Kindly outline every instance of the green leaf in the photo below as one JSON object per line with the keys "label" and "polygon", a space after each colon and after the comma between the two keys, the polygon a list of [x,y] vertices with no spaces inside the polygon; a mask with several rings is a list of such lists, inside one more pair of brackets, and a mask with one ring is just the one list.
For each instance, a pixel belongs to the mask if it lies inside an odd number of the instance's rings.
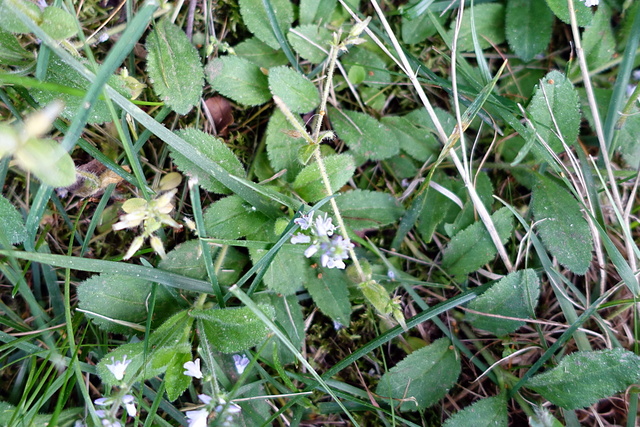
{"label": "green leaf", "polygon": [[348,325],[350,321],[351,308],[348,289],[349,281],[344,272],[338,269],[327,269],[319,267],[314,271],[310,271],[307,280],[304,285],[313,299],[314,302],[323,313],[334,321],[342,325]]}
{"label": "green leaf", "polygon": [[[241,177],[245,175],[243,167],[241,163],[235,155],[221,139],[193,128],[176,131],[176,135],[183,139],[199,152],[201,156],[216,163],[230,174]],[[227,195],[230,191],[218,181],[210,173],[175,150],[170,147],[170,155],[179,170],[183,172],[190,177],[197,178],[200,185],[207,190],[213,192]]]}
{"label": "green leaf", "polygon": [[138,342],[121,345],[102,358],[96,367],[96,371],[105,387],[109,388],[121,383],[105,365],[112,365],[117,361],[121,362],[124,360],[129,363],[125,371],[123,380],[129,384],[142,380],[154,377],[162,373],[165,369],[152,368],[150,363],[147,363],[143,370],[142,368],[146,358],[148,361],[148,355],[144,353],[145,346],[144,342]]}
{"label": "green leaf", "polygon": [[611,24],[611,11],[609,7],[604,4],[599,6],[593,17],[591,24],[584,30],[582,37],[582,46],[590,69],[596,69],[608,63],[616,52],[616,41]]}
{"label": "green leaf", "polygon": [[[240,10],[244,23],[253,34],[259,39],[274,49],[281,48],[274,34],[265,8],[261,0],[239,0]],[[289,29],[294,20],[292,3],[288,0],[269,0],[274,11],[279,28],[284,34]]]}
{"label": "green leaf", "polygon": [[268,83],[272,94],[281,98],[285,105],[294,113],[306,113],[311,111],[319,105],[320,99],[318,91],[314,84],[301,74],[290,68],[285,66],[269,69]]}
{"label": "green leaf", "polygon": [[207,78],[213,89],[219,92],[223,95],[245,106],[253,106],[265,103],[271,99],[271,95],[269,91],[267,78],[263,73],[258,66],[253,64],[246,59],[234,56],[225,56],[212,60],[207,66],[205,70]]}
{"label": "green leaf", "polygon": [[363,84],[374,87],[387,86],[391,81],[391,76],[384,61],[375,53],[367,49],[355,47],[350,49],[348,54],[340,60],[346,67],[348,72],[355,66],[364,68],[365,74],[365,78]]}
{"label": "green leaf", "polygon": [[[304,319],[301,307],[296,296],[292,295],[285,297],[271,293],[267,294],[263,293],[255,296],[256,303],[267,303],[273,306],[275,310],[275,321],[286,335],[292,344],[299,350],[301,349],[305,338],[305,326]],[[293,363],[296,359],[294,354],[278,339],[270,339],[266,345],[260,356],[273,363],[273,353],[274,347],[276,345],[279,363],[283,364]]]}
{"label": "green leaf", "polygon": [[155,92],[166,104],[179,114],[187,114],[193,106],[199,103],[204,82],[204,77],[202,67],[198,53],[185,34],[179,27],[173,24],[166,18],[157,23],[146,41],[147,54],[147,70]]}
{"label": "green leaf", "polygon": [[288,33],[287,37],[295,52],[303,58],[315,64],[322,63],[327,57],[332,39],[331,32],[325,28],[315,25],[302,25],[291,29]]}
{"label": "green leaf", "polygon": [[[417,228],[425,242],[430,243],[434,233],[439,224],[441,224],[450,212],[460,211],[460,208],[449,198],[433,188],[429,188],[424,205],[419,217]],[[454,194],[453,187],[455,183],[451,178],[443,177],[435,181],[440,185]]]}
{"label": "green leaf", "polygon": [[[86,316],[102,329],[110,332],[132,334],[132,328],[116,322],[120,321],[143,325],[148,317],[148,301],[151,290],[151,282],[134,277],[114,274],[100,274],[83,281],[78,287],[79,307],[83,310],[87,311]],[[158,285],[155,296],[155,302],[154,323],[158,323],[169,316],[180,308],[173,296],[162,285]]]}
{"label": "green leaf", "polygon": [[538,54],[546,49],[551,39],[554,16],[544,1],[514,0],[508,0],[506,10],[506,24],[505,33],[510,46],[519,57],[525,61],[530,61]]}
{"label": "green leaf", "polygon": [[466,427],[470,426],[479,427],[508,427],[508,422],[507,403],[504,395],[499,395],[482,399],[454,414],[443,424],[443,427]]}
{"label": "green leaf", "polygon": [[[556,123],[566,144],[570,146],[576,142],[581,120],[578,95],[569,79],[562,73],[554,70],[548,73],[540,82],[527,109],[534,123],[537,132],[544,141],[557,153],[563,151],[562,141],[556,136]],[[540,150],[544,150],[536,145],[535,147]],[[535,134],[530,137],[535,138]]]}
{"label": "green leaf", "polygon": [[[402,41],[407,44],[416,44],[421,42],[437,33],[437,27],[432,24],[430,13],[423,13],[413,19],[407,14],[403,14],[401,24]],[[447,15],[436,14],[436,18],[442,26],[446,22]],[[419,0],[414,0],[406,5],[405,10],[421,1]]]}
{"label": "green leaf", "polygon": [[[210,343],[215,349],[224,353],[235,353],[243,351],[258,344],[264,340],[270,330],[257,318],[248,307],[237,308],[212,309],[204,310],[194,309],[190,311],[190,315],[198,320],[198,329],[201,334],[205,334]],[[272,319],[275,315],[273,307],[266,305],[261,305],[261,309]]]}
{"label": "green leaf", "polygon": [[324,158],[324,163],[331,187],[331,194],[328,194],[321,177],[318,165],[315,162],[305,167],[297,176],[293,184],[294,189],[298,195],[308,202],[315,202],[338,191],[352,177],[355,170],[355,166],[352,157],[347,154],[341,154],[328,156]]}
{"label": "green leaf", "polygon": [[[292,245],[284,245],[277,253],[268,268],[263,277],[263,281],[268,288],[282,295],[286,296],[295,294],[306,282],[311,271],[310,263],[303,254],[304,248]],[[252,253],[253,262],[256,262],[266,254],[267,250],[257,250]]]}
{"label": "green leaf", "polygon": [[44,9],[42,16],[42,22],[39,26],[53,38],[57,40],[65,39],[71,37],[77,33],[77,26],[75,17],[59,7],[49,6]]}
{"label": "green leaf", "polygon": [[[74,69],[56,56],[52,56],[49,60],[46,75],[44,82],[60,85],[62,89],[69,88],[82,91],[78,94],[71,91],[64,92],[34,88],[30,89],[30,94],[42,105],[48,104],[55,100],[59,100],[63,102],[65,107],[61,115],[65,118],[70,120],[74,118],[81,105],[84,93],[88,90],[90,83]],[[98,99],[94,104],[89,116],[87,122],[91,124],[107,122],[112,120],[110,112],[105,101]],[[116,89],[120,93],[128,97],[126,86],[123,80],[117,76],[113,76],[108,80],[109,85]]]}
{"label": "green leaf", "polygon": [[[481,49],[485,49],[495,45],[499,45],[505,41],[504,26],[505,28],[505,13],[503,4],[493,3],[487,3],[474,6],[473,12],[474,14],[475,30],[478,35],[478,39]],[[470,52],[474,50],[472,31],[471,11],[468,7],[464,13],[461,24],[458,40],[458,49],[462,52]],[[453,39],[455,24],[455,20],[453,20],[448,34],[451,40]]]}
{"label": "green leaf", "polygon": [[621,348],[596,351],[584,351],[572,353],[562,359],[558,366],[546,372],[534,376],[526,383],[526,387],[533,389],[554,404],[566,409],[576,409],[589,406],[601,399],[609,397],[616,393],[621,392],[640,380],[640,357],[629,351]]}
{"label": "green leaf", "polygon": [[24,241],[27,237],[27,231],[22,217],[18,211],[4,196],[0,195],[0,218],[2,218],[2,225],[0,228],[0,235],[2,235],[2,240],[7,241],[11,244],[18,244]]}
{"label": "green leaf", "polygon": [[404,211],[396,199],[389,194],[385,193],[366,190],[354,190],[343,194],[336,199],[337,204],[344,220],[347,225],[354,230],[376,229],[392,223],[398,220],[402,215]]}
{"label": "green leaf", "polygon": [[438,402],[456,382],[461,370],[460,359],[450,347],[451,343],[447,338],[441,338],[429,345],[413,352],[382,376],[375,393],[380,396],[383,401],[388,401],[392,406],[397,406],[399,401],[404,402],[399,406],[399,411],[412,411],[424,409]]}
{"label": "green leaf", "polygon": [[14,35],[0,28],[0,69],[7,69],[8,66],[20,67],[20,68],[25,66],[30,62],[34,60],[34,55],[22,47],[22,46]]}
{"label": "green leaf", "polygon": [[234,195],[222,199],[212,204],[204,213],[204,219],[205,227],[208,236],[215,238],[226,239],[236,239],[256,232],[269,222],[268,218],[253,208],[238,196]]}
{"label": "green leaf", "polygon": [[434,134],[429,130],[419,126],[406,116],[386,116],[381,118],[381,123],[391,129],[399,143],[400,149],[407,153],[413,158],[422,162],[426,161],[431,156],[433,160],[438,156],[440,149],[440,145]]}
{"label": "green leaf", "polygon": [[277,66],[289,64],[285,54],[281,50],[272,48],[261,41],[257,38],[253,37],[242,42],[234,47],[234,50],[237,56],[245,59],[257,66],[267,69]]}
{"label": "green leaf", "polygon": [[42,13],[39,7],[35,3],[28,1],[17,1],[11,5],[5,0],[0,0],[0,25],[3,29],[12,33],[24,34],[32,32],[19,18],[14,11],[13,4],[17,4],[19,7],[21,12],[25,14],[36,23],[40,24],[42,20]]}
{"label": "green leaf", "polygon": [[534,186],[531,206],[540,236],[544,245],[555,258],[563,265],[576,274],[585,274],[589,267],[592,257],[593,242],[589,226],[581,211],[580,204],[567,190],[552,180],[538,174],[538,180]]}
{"label": "green leaf", "polygon": [[306,142],[301,136],[297,137],[293,134],[293,127],[288,121],[280,109],[275,109],[272,114],[267,127],[266,140],[265,140],[267,152],[271,165],[275,171],[288,170],[284,176],[289,181],[293,180],[300,171],[303,166],[298,159],[298,152],[300,148],[305,146]]}
{"label": "green leaf", "polygon": [[173,359],[176,353],[191,353],[191,347],[190,339],[193,326],[193,319],[189,314],[190,310],[184,310],[177,313],[168,319],[149,336],[149,347],[153,351],[150,358],[151,367],[155,368],[166,369]]}
{"label": "green leaf", "polygon": [[[581,1],[573,1],[576,14],[576,20],[578,25],[582,27],[588,26],[591,22],[593,15],[590,7],[585,6],[585,3]],[[570,16],[567,1],[565,0],[546,0],[549,7],[558,18],[567,24],[570,24]]]}
{"label": "green leaf", "polygon": [[197,238],[183,243],[167,253],[167,257],[160,261],[158,268],[164,270],[184,276],[196,279],[205,279],[207,274],[202,251],[200,247],[200,242]]}
{"label": "green leaf", "polygon": [[640,114],[638,109],[634,108],[629,116],[625,119],[621,129],[618,132],[618,138],[617,142],[618,148],[628,166],[635,169],[640,163],[640,144],[637,143],[637,136],[640,135]]}
{"label": "green leaf", "polygon": [[48,139],[41,139],[31,138],[24,143],[14,154],[14,158],[20,166],[34,175],[46,185],[54,187],[67,187],[76,182],[76,172],[75,165],[71,157],[56,140]]}
{"label": "green leaf", "polygon": [[[537,305],[540,292],[540,283],[535,271],[531,269],[526,269],[511,273],[496,283],[492,287],[469,304],[470,309],[486,314],[527,319],[531,318]],[[474,313],[467,313],[465,317],[474,327],[488,331],[499,337],[512,332],[524,325],[525,321],[519,321],[479,315]]]}
{"label": "green leaf", "polygon": [[399,145],[393,131],[374,118],[367,114],[354,111],[340,110],[330,107],[329,114],[334,128],[339,138],[343,140],[352,151],[357,154],[371,160],[382,160],[393,156],[399,152]]}
{"label": "green leaf", "polygon": [[187,388],[191,382],[191,377],[184,374],[185,370],[183,366],[186,362],[192,361],[192,356],[190,352],[177,352],[169,363],[164,377],[165,387],[168,399],[171,402],[175,401]]}
{"label": "green leaf", "polygon": [[337,4],[337,0],[300,0],[299,17],[300,24],[311,24],[317,21],[321,21],[328,22]]}
{"label": "green leaf", "polygon": [[[493,242],[483,223],[478,221],[455,235],[444,250],[442,262],[443,269],[453,276],[460,277],[477,270],[485,264],[493,259],[497,251]],[[504,207],[494,213],[491,217],[497,230],[501,241],[505,243],[509,237],[512,229],[512,217],[508,208]]]}

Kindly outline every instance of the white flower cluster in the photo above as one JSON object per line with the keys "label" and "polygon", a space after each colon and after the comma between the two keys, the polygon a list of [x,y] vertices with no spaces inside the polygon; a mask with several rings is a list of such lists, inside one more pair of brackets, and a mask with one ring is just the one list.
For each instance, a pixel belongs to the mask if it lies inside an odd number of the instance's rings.
{"label": "white flower cluster", "polygon": [[314,221],[312,212],[294,220],[294,221],[305,233],[300,232],[292,236],[291,243],[295,244],[300,243],[311,243],[304,253],[307,258],[319,253],[322,267],[345,269],[344,260],[349,257],[349,252],[354,246],[350,241],[339,235],[333,235],[336,228],[326,213],[322,216],[317,216]]}
{"label": "white flower cluster", "polygon": [[[207,427],[209,417],[212,413],[216,413],[216,419],[223,420],[221,424],[224,427],[229,427],[234,425],[234,416],[241,412],[241,407],[234,403],[229,403],[223,398],[219,398],[216,406],[212,408],[213,397],[205,394],[199,394],[198,398],[205,406],[204,408],[185,412],[189,427]],[[191,361],[184,363],[183,367],[185,368],[184,375],[199,379],[204,378],[200,368],[200,359],[196,358],[193,362]],[[241,374],[249,363],[249,359],[244,355],[234,355],[234,359],[237,371]]]}

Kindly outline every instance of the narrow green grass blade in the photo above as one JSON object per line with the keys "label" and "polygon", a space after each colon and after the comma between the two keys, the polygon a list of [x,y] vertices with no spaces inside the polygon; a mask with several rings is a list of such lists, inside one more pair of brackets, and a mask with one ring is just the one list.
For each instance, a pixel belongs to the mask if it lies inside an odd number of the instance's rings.
{"label": "narrow green grass blade", "polygon": [[285,55],[296,71],[301,72],[302,71],[298,62],[295,55],[291,49],[279,26],[272,6],[270,0],[262,0],[263,5],[269,19],[269,22],[276,38],[282,49]]}
{"label": "narrow green grass blade", "polygon": [[295,356],[323,388],[340,406],[343,411],[355,426],[359,425],[344,405],[333,392],[332,388],[328,386],[324,380],[315,370],[298,350],[295,345],[290,342],[288,338],[258,306],[255,302],[236,285],[234,285],[228,290],[244,304],[251,309],[254,313],[272,332]]}
{"label": "narrow green grass blade", "polygon": [[[604,124],[603,129],[609,157],[611,156],[617,147],[612,144],[615,126],[618,120],[618,114],[622,109],[627,87],[636,59],[636,51],[640,42],[640,13],[636,13],[633,24],[630,28],[631,33],[629,36],[623,55],[622,61],[617,71],[617,75]],[[608,153],[601,153],[602,157]]]}
{"label": "narrow green grass blade", "polygon": [[101,221],[102,214],[110,199],[111,195],[115,188],[115,184],[111,184],[106,187],[98,205],[92,215],[91,220],[87,229],[84,241],[81,247],[79,256],[83,257],[87,250],[90,241],[96,228]]}
{"label": "narrow green grass blade", "polygon": [[72,257],[62,255],[34,253],[28,252],[0,250],[0,255],[12,258],[17,258],[75,270],[99,273],[122,274],[140,278],[168,286],[186,290],[204,293],[211,293],[212,291],[210,283],[149,267],[119,262]]}

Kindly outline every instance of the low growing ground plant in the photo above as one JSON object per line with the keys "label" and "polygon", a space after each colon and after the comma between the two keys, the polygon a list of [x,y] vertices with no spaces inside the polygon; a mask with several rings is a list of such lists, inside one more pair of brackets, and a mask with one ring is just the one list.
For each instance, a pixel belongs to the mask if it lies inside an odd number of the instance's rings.
{"label": "low growing ground plant", "polygon": [[0,426],[290,426],[333,425],[482,426],[637,425],[640,372],[638,340],[638,176],[640,3],[627,0],[412,0],[407,3],[371,0],[222,0],[97,2],[0,0],[0,283],[1,287]]}

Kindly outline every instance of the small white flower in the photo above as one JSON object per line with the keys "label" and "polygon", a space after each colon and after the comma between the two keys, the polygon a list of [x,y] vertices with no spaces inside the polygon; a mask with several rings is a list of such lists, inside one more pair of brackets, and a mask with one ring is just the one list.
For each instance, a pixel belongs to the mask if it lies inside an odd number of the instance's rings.
{"label": "small white flower", "polygon": [[303,214],[298,218],[294,220],[295,224],[299,225],[302,230],[307,230],[311,225],[312,224],[313,212],[312,212],[308,214]]}
{"label": "small white flower", "polygon": [[314,244],[315,245],[310,246],[306,249],[304,253],[305,257],[309,258],[315,254],[318,250],[318,246]]}
{"label": "small white flower", "polygon": [[204,409],[194,411],[187,411],[186,416],[188,419],[188,427],[207,427],[208,423],[207,421],[209,414],[208,410]]}
{"label": "small white flower", "polygon": [[598,6],[599,2],[599,0],[584,0],[585,2],[585,6],[590,7],[594,6]]}
{"label": "small white flower", "polygon": [[292,244],[303,243],[308,243],[311,241],[310,237],[302,233],[298,233],[292,236],[290,241]]}
{"label": "small white flower", "polygon": [[198,397],[200,401],[206,405],[209,405],[212,399],[212,397],[205,394],[199,394]]}
{"label": "small white flower", "polygon": [[241,412],[241,407],[238,405],[234,403],[231,403],[227,409],[227,412],[231,414],[236,414]]}
{"label": "small white flower", "polygon": [[125,355],[122,361],[114,361],[113,356],[111,359],[113,364],[106,366],[116,379],[120,381],[124,378],[125,371],[127,367],[131,362],[126,360],[127,356]]}
{"label": "small white flower", "polygon": [[131,395],[125,395],[122,400],[122,402],[125,406],[125,408],[129,416],[134,417],[135,417],[136,413],[137,413],[135,405],[135,400],[133,396]]}
{"label": "small white flower", "polygon": [[182,374],[195,378],[200,379],[204,376],[203,375],[200,369],[200,359],[196,357],[195,361],[189,361],[183,364],[183,368],[187,370]]}
{"label": "small white flower", "polygon": [[101,406],[105,406],[109,404],[109,400],[110,399],[102,397],[104,398],[99,398],[95,400],[94,401],[95,404]]}
{"label": "small white flower", "polygon": [[111,421],[107,419],[102,419],[102,423],[103,427],[122,427],[121,424],[117,421]]}
{"label": "small white flower", "polygon": [[333,235],[333,233],[336,227],[332,224],[332,218],[328,217],[325,212],[324,217],[318,216],[315,221],[315,231],[316,235],[321,236],[329,236]]}
{"label": "small white flower", "polygon": [[250,361],[245,354],[241,355],[235,354],[233,357],[236,369],[239,374],[241,374],[244,372]]}
{"label": "small white flower", "polygon": [[96,415],[100,418],[104,418],[106,415],[106,411],[104,410],[96,410]]}

